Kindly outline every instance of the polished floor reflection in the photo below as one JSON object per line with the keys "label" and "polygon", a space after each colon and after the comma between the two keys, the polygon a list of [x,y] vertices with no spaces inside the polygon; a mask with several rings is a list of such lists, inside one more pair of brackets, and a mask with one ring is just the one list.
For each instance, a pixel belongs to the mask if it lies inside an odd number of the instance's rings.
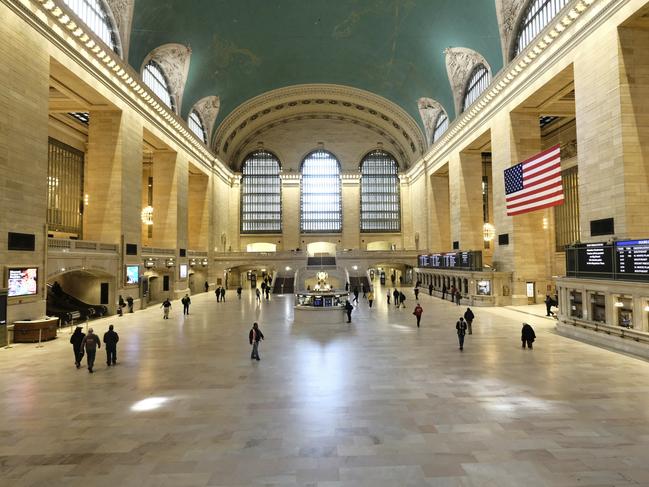
{"label": "polished floor reflection", "polygon": [[[40,349],[24,344],[0,352],[0,486],[316,486],[320,487],[385,486],[649,486],[649,363],[554,335],[552,321],[507,309],[477,309],[473,335],[467,337],[464,352],[459,352],[454,326],[462,308],[427,296],[420,298],[424,309],[421,329],[416,329],[411,291],[406,309],[388,308],[380,290],[373,310],[362,300],[351,325],[293,325],[291,297],[275,297],[257,307],[249,292],[239,301],[231,291],[225,303],[216,303],[213,294],[194,296],[190,316],[183,318],[181,305],[175,301],[169,321],[156,308],[91,324],[102,335],[112,322],[120,336],[117,367],[106,368],[104,350],[99,351],[95,375],[74,367],[68,331]],[[260,347],[261,362],[251,361],[247,330],[256,319],[267,338]],[[538,338],[533,351],[520,349],[521,321],[531,322]]]}

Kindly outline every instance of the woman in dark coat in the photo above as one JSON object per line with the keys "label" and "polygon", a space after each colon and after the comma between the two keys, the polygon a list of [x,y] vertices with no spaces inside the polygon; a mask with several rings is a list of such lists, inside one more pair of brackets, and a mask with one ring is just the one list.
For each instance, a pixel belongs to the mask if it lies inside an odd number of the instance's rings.
{"label": "woman in dark coat", "polygon": [[83,332],[81,327],[76,327],[75,332],[71,335],[70,342],[73,346],[73,348],[75,359],[75,364],[77,368],[80,368],[80,364],[84,354],[82,349],[81,344],[85,336]]}
{"label": "woman in dark coat", "polygon": [[528,324],[524,322],[521,333],[522,348],[526,348],[526,344],[529,349],[533,349],[533,343],[536,337],[533,328]]}

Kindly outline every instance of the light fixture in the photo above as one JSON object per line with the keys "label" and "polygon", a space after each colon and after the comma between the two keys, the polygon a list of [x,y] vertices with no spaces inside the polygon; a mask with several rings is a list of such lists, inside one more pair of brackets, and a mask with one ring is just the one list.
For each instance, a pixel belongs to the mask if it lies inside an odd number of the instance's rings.
{"label": "light fixture", "polygon": [[484,223],[483,228],[483,240],[487,242],[488,242],[492,241],[495,237],[495,228],[492,224],[488,223]]}
{"label": "light fixture", "polygon": [[89,196],[90,195],[86,194],[84,196],[84,206],[88,206],[89,204]]}
{"label": "light fixture", "polygon": [[359,266],[356,265],[352,266],[352,269],[356,271],[357,269],[358,271],[358,267]]}
{"label": "light fixture", "polygon": [[285,271],[290,271],[291,269],[291,267],[287,266],[285,267]]}
{"label": "light fixture", "polygon": [[649,305],[647,305],[644,307],[644,311],[649,312]]}
{"label": "light fixture", "polygon": [[614,304],[614,306],[620,308],[624,306],[624,304],[622,302],[618,301],[617,300]]}
{"label": "light fixture", "polygon": [[147,225],[153,225],[153,210],[154,210],[152,206],[146,206],[146,207],[142,209],[141,216],[141,222]]}

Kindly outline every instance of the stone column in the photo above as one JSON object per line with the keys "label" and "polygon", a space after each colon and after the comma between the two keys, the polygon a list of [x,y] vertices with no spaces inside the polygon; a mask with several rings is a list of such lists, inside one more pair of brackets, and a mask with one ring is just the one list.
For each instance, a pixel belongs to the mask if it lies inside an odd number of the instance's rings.
{"label": "stone column", "polygon": [[302,248],[300,236],[300,179],[289,174],[284,174],[281,179],[282,189],[282,237],[284,250],[290,250],[298,248]]}
{"label": "stone column", "polygon": [[[48,163],[48,125],[49,61],[48,46],[39,33],[27,26],[4,5],[0,3],[0,32],[2,39],[0,46],[0,109],[2,120],[0,127],[0,199],[0,261],[3,265],[21,267],[32,266],[38,268],[38,294],[34,296],[8,299],[8,323],[23,319],[35,319],[45,314],[46,250],[47,177]],[[35,251],[8,251],[8,231],[35,235]],[[0,345],[5,344],[4,328],[0,334]]]}
{"label": "stone column", "polygon": [[209,219],[209,211],[211,204],[211,194],[208,190],[209,186],[209,177],[201,172],[200,174],[189,174],[188,209],[188,245],[189,249],[201,251],[207,251],[208,247]]}
{"label": "stone column", "polygon": [[482,187],[482,158],[480,152],[474,151],[466,151],[452,156],[449,162],[450,198],[450,230],[452,242],[459,241],[459,248],[463,250],[479,250],[483,249],[482,238],[483,214]]}
{"label": "stone column", "polygon": [[357,175],[348,175],[342,179],[342,220],[343,218],[341,244],[337,244],[338,252],[344,248],[359,249],[366,250],[361,246],[360,225],[360,177]]}

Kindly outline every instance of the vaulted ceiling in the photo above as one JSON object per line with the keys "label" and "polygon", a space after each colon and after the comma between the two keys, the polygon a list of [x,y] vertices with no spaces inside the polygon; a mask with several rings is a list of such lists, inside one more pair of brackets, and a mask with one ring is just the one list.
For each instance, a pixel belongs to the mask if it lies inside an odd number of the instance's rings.
{"label": "vaulted ceiling", "polygon": [[362,89],[383,97],[399,105],[421,126],[417,100],[422,97],[437,99],[453,119],[455,114],[453,96],[446,69],[444,49],[448,47],[468,47],[482,54],[495,74],[503,65],[495,2],[489,0],[136,0],[130,44],[129,62],[138,70],[149,52],[166,43],[188,44],[193,51],[180,114],[185,118],[195,102],[209,95],[219,95],[221,104],[217,125],[245,101],[268,91],[298,84],[327,83]]}

